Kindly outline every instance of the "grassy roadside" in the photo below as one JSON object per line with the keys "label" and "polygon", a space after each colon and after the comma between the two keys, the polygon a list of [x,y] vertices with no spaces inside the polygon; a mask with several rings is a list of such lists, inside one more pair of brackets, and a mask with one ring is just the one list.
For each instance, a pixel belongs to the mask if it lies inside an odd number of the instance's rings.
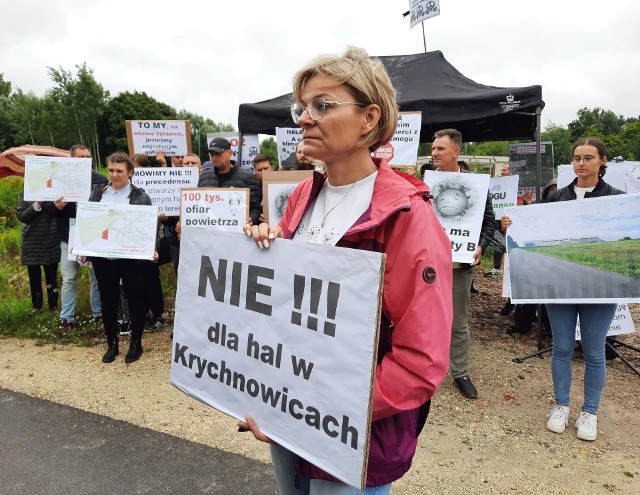
{"label": "grassy roadside", "polygon": [[528,248],[524,249],[548,256],[602,269],[640,279],[640,240],[623,240],[602,243],[584,244],[571,244]]}
{"label": "grassy roadside", "polygon": [[[35,339],[40,343],[52,342],[71,343],[78,345],[92,345],[93,335],[102,326],[93,321],[89,298],[90,287],[89,270],[81,269],[79,274],[76,307],[76,328],[63,336],[58,330],[59,320],[59,308],[50,312],[45,298],[44,310],[37,312],[32,311],[28,277],[26,267],[21,265],[19,255],[3,258],[0,262],[0,336],[12,336]],[[165,318],[172,322],[176,287],[176,278],[171,264],[166,264],[160,268],[165,304]],[[62,281],[60,275],[57,282],[60,289]]]}

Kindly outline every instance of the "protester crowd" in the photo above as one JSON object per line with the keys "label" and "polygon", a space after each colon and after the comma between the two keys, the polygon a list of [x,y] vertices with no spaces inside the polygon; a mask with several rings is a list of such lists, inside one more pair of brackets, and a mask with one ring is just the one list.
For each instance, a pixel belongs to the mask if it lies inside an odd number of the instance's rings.
{"label": "protester crowd", "polygon": [[[304,133],[291,170],[326,170],[301,183],[291,195],[283,218],[278,225],[266,225],[262,209],[262,174],[275,168],[268,155],[256,155],[253,173],[234,163],[231,142],[217,136],[208,147],[210,161],[203,165],[196,154],[169,157],[160,151],[155,158],[160,167],[199,167],[199,187],[248,188],[250,192],[246,231],[262,249],[281,237],[302,242],[316,242],[365,250],[380,249],[388,255],[383,285],[383,316],[380,329],[379,356],[376,371],[366,493],[389,493],[392,482],[401,477],[409,468],[431,399],[448,371],[463,397],[475,399],[480,395],[471,378],[469,316],[475,269],[490,246],[493,252],[493,266],[484,276],[501,276],[508,217],[496,222],[489,194],[485,204],[479,241],[471,263],[451,263],[451,245],[432,209],[428,188],[407,169],[408,175],[394,170],[385,162],[371,157],[371,152],[392,138],[398,115],[394,89],[381,63],[370,60],[363,50],[350,49],[342,56],[318,58],[295,74],[292,116]],[[119,337],[130,334],[126,363],[137,361],[143,353],[143,332],[160,330],[165,324],[159,264],[170,261],[178,272],[181,229],[179,217],[158,216],[157,255],[151,260],[93,257],[75,260],[69,256],[69,234],[77,206],[61,198],[53,202],[27,202],[21,197],[17,215],[23,223],[21,260],[28,270],[34,312],[42,310],[44,302],[41,273],[45,274],[47,302],[51,311],[58,308],[57,272],[59,263],[62,279],[59,332],[64,334],[74,330],[78,275],[82,265],[88,266],[91,282],[90,304],[94,319],[103,324],[108,346],[101,361],[112,364],[119,354]],[[576,425],[578,438],[595,441],[597,434],[597,412],[605,378],[605,339],[616,305],[548,304],[543,310],[553,341],[551,374],[556,404],[549,414],[547,429],[560,434],[569,422],[569,392],[576,317],[580,316],[586,365],[584,401]],[[280,493],[329,493],[354,493],[323,471],[269,440],[250,417],[239,426],[252,431],[259,440],[269,442]],[[622,193],[604,182],[606,155],[602,142],[594,138],[576,142],[573,159],[577,180],[558,191],[555,181],[545,187],[543,203]],[[91,202],[151,205],[150,196],[130,182],[135,168],[152,166],[147,155],[115,153],[107,158],[108,179],[93,171]],[[432,137],[431,154],[434,170],[443,173],[472,173],[459,158],[463,136],[455,129],[441,129]],[[530,333],[537,306],[517,306],[510,334]],[[78,144],[71,149],[71,156],[91,158],[87,147]],[[514,308],[508,300],[501,312],[506,318]],[[533,199],[525,196],[518,202],[527,206]],[[508,164],[500,172],[509,176]]]}

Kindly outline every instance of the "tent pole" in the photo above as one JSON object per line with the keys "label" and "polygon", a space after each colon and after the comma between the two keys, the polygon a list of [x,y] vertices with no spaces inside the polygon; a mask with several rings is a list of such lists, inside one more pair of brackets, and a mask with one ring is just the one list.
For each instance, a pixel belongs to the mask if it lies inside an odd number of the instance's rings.
{"label": "tent pole", "polygon": [[238,155],[237,164],[239,168],[241,168],[242,160],[242,152],[243,144],[242,146],[243,140],[243,133],[239,131]]}
{"label": "tent pole", "polygon": [[426,43],[426,39],[424,26],[424,22],[423,21],[421,22],[422,26],[423,37],[424,49],[425,53],[427,53]]}
{"label": "tent pole", "polygon": [[536,108],[536,129],[535,133],[536,145],[536,203],[540,203],[541,199],[541,132],[541,112],[542,108],[538,105]]}

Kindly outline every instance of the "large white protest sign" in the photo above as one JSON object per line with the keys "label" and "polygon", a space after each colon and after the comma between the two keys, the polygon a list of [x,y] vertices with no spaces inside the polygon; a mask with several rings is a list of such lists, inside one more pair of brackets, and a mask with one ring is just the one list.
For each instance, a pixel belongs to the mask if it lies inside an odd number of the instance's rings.
{"label": "large white protest sign", "polygon": [[453,262],[472,263],[474,260],[473,256],[478,246],[490,179],[488,175],[478,174],[432,171],[425,171],[424,182],[429,185],[433,198],[433,207],[444,229],[451,241]]}
{"label": "large white protest sign", "polygon": [[158,209],[154,206],[106,203],[98,202],[78,202],[76,221],[74,233],[72,254],[77,255],[116,258],[142,259],[151,260],[154,254],[156,243]]}
{"label": "large white protest sign", "polygon": [[507,231],[507,250],[509,262],[512,301],[516,304],[523,303],[595,303],[640,302],[640,225],[637,214],[640,209],[640,194],[628,194],[507,208],[504,212],[513,222]]}
{"label": "large white protest sign", "polygon": [[91,192],[91,158],[85,158],[30,156],[25,156],[24,199],[28,201],[54,201],[62,197],[67,202],[87,201]]}
{"label": "large white protest sign", "polygon": [[500,219],[506,207],[516,206],[517,202],[518,182],[519,176],[509,176],[491,177],[489,185],[489,193],[491,197],[496,220]]}
{"label": "large white protest sign", "polygon": [[199,171],[197,167],[145,168],[135,168],[131,179],[131,183],[136,186],[143,189],[150,196],[153,205],[158,207],[158,212],[163,213],[168,216],[178,216],[180,212],[180,189],[197,186],[199,177]]}
{"label": "large white protest sign", "polygon": [[[627,193],[636,193],[640,192],[640,162],[624,162],[620,163],[612,162],[607,162],[607,169],[604,178],[605,182]],[[576,177],[572,165],[560,165],[558,168],[558,188],[567,187]]]}
{"label": "large white protest sign", "polygon": [[276,137],[279,165],[279,170],[293,170],[296,162],[296,149],[298,144],[302,139],[302,130],[300,127],[296,128],[284,128],[276,127]]}
{"label": "large white protest sign", "polygon": [[439,0],[409,0],[410,10],[411,15],[410,18],[410,28],[412,28],[416,25],[425,20],[440,14]]}
{"label": "large white protest sign", "polygon": [[232,232],[242,232],[243,227],[249,220],[249,200],[250,190],[245,188],[189,188],[182,190],[180,215],[183,232],[183,237],[190,228],[195,227]]}
{"label": "large white protest sign", "polygon": [[191,229],[189,237],[183,237],[177,289],[171,372],[171,383],[186,393],[238,419],[251,416],[264,434],[347,484],[360,488],[364,487],[369,439],[371,397],[375,372],[382,274],[384,270],[384,254],[277,239],[269,249],[259,250],[252,239],[242,234]]}
{"label": "large white protest sign", "polygon": [[[259,136],[256,134],[243,134],[241,163],[239,164],[241,168],[248,170],[252,173],[254,172],[253,158],[260,152]],[[217,133],[207,133],[207,144],[209,145],[214,138],[219,137],[223,137],[229,141],[231,145],[231,149],[233,153],[232,160],[237,162],[238,158],[239,144],[239,134],[236,132],[219,132]]]}
{"label": "large white protest sign", "polygon": [[288,202],[288,198],[299,183],[312,176],[314,172],[311,170],[291,170],[289,171],[267,171],[263,172],[262,180],[263,188],[263,205],[264,215],[267,223],[271,225],[279,223],[284,214]]}
{"label": "large white protest sign", "polygon": [[161,150],[168,156],[183,156],[191,152],[191,132],[189,120],[162,120],[158,121],[148,120],[128,120],[125,122],[130,155],[131,154],[141,153],[147,155],[154,155]]}
{"label": "large white protest sign", "polygon": [[390,142],[382,146],[372,153],[373,157],[384,159],[389,165],[397,167],[415,166],[417,162],[420,133],[422,116],[422,112],[400,112],[395,133]]}

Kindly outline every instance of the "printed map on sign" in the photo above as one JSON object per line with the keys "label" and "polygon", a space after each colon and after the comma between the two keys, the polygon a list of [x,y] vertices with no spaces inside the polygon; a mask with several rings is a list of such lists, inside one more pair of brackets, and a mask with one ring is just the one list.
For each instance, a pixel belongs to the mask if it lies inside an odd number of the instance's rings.
{"label": "printed map on sign", "polygon": [[67,202],[87,201],[91,191],[91,158],[71,158],[36,156],[26,156],[25,161],[24,198],[28,201],[54,201],[62,197]]}
{"label": "printed map on sign", "polygon": [[73,241],[73,255],[80,255],[115,258],[152,259],[155,249],[157,226],[157,206],[141,206],[125,204],[118,204],[87,202],[78,202],[76,223]]}

